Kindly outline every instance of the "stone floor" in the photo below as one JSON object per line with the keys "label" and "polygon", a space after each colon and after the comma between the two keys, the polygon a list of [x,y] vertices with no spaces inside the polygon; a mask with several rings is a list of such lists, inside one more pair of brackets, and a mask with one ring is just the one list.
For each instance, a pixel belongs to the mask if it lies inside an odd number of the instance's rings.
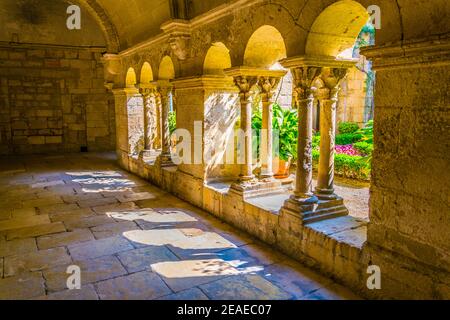
{"label": "stone floor", "polygon": [[[218,299],[359,299],[352,292],[306,268],[292,260],[183,201],[118,168],[111,154],[78,154],[57,156],[0,157],[0,299]],[[67,290],[68,267],[75,265],[81,268],[81,290]]]}

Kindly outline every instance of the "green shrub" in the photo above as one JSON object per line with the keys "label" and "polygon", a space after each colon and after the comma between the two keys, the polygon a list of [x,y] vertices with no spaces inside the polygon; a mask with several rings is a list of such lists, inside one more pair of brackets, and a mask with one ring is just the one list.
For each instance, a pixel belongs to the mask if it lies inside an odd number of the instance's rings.
{"label": "green shrub", "polygon": [[370,175],[370,167],[369,167],[365,157],[357,156],[351,156],[344,154],[335,154],[335,174],[351,178],[367,180]]}
{"label": "green shrub", "polygon": [[358,134],[360,133],[354,134],[347,133],[345,134],[340,134],[336,135],[335,142],[336,145],[345,145],[352,144],[359,141],[363,138],[363,134]]}
{"label": "green shrub", "polygon": [[373,144],[373,120],[369,120],[364,127],[356,132],[356,134],[360,134],[363,136],[361,140],[362,141],[372,144]]}
{"label": "green shrub", "polygon": [[177,126],[176,123],[176,113],[175,111],[171,111],[168,116],[169,128],[170,134],[171,134],[175,131]]}
{"label": "green shrub", "polygon": [[349,134],[354,133],[359,130],[359,127],[357,123],[353,122],[341,122],[338,126],[339,133],[342,134]]}
{"label": "green shrub", "polygon": [[354,142],[353,147],[357,150],[362,154],[369,156],[372,154],[373,150],[373,144],[364,141],[360,141],[360,142],[355,143]]}

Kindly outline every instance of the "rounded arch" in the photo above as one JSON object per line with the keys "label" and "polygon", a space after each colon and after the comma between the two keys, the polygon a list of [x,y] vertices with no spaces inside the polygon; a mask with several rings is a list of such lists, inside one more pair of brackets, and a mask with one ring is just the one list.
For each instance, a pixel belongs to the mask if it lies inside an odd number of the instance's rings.
{"label": "rounded arch", "polygon": [[159,68],[158,76],[158,80],[170,80],[175,78],[175,70],[173,62],[170,56],[164,56],[160,63]]}
{"label": "rounded arch", "polygon": [[118,53],[120,50],[120,41],[117,30],[115,26],[109,18],[108,15],[102,6],[95,0],[77,0],[74,2],[78,3],[85,8],[98,23],[101,28],[107,43],[107,49],[109,53]]}
{"label": "rounded arch", "polygon": [[141,69],[140,78],[140,83],[143,84],[147,84],[153,81],[154,80],[153,73],[151,66],[148,62],[144,62],[144,63]]}
{"label": "rounded arch", "polygon": [[250,38],[247,44],[244,55],[244,66],[268,68],[271,67],[280,60],[286,57],[286,48],[284,40],[280,32],[275,27],[268,25],[264,25],[257,29]]}
{"label": "rounded arch", "polygon": [[126,83],[126,87],[130,88],[135,86],[137,83],[135,70],[131,67],[127,70],[125,85]]}
{"label": "rounded arch", "polygon": [[221,42],[217,42],[212,44],[207,53],[204,62],[203,69],[203,73],[209,75],[224,75],[223,70],[231,67],[232,66],[230,54],[228,48]]}
{"label": "rounded arch", "polygon": [[357,38],[363,27],[369,20],[369,15],[366,9],[358,2],[351,0],[341,0],[329,6],[317,17],[312,26],[309,34],[307,40],[305,52],[308,55],[317,55],[337,57],[350,57]]}

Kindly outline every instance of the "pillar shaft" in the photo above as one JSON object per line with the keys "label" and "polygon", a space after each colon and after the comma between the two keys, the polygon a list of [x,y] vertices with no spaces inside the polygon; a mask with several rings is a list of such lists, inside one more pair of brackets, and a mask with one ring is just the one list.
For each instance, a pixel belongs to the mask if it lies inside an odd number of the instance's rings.
{"label": "pillar shaft", "polygon": [[337,96],[336,98],[320,100],[320,131],[321,135],[320,146],[320,153],[318,177],[316,192],[320,198],[334,195],[334,169],[335,147],[336,117]]}
{"label": "pillar shaft", "polygon": [[161,126],[162,154],[164,156],[170,156],[170,137],[169,122],[170,100],[169,95],[172,89],[171,87],[161,87],[161,108],[162,106],[161,115]]}
{"label": "pillar shaft", "polygon": [[317,188],[316,188],[315,192],[319,199],[329,200],[338,198],[334,191],[334,170],[335,148],[336,118],[336,110],[338,99],[338,94],[341,82],[347,74],[347,69],[343,68],[323,68],[321,77],[324,84],[326,93],[325,97],[319,97],[320,105],[320,131],[321,135],[319,164]]}
{"label": "pillar shaft", "polygon": [[320,71],[320,68],[303,66],[291,69],[294,77],[294,92],[293,96],[298,108],[298,132],[297,155],[297,168],[294,194],[292,199],[309,206],[304,210],[310,210],[309,204],[317,202],[317,198],[313,195],[312,188],[312,135],[313,119],[314,93],[313,82]]}
{"label": "pillar shaft", "polygon": [[160,150],[162,147],[162,142],[161,138],[162,134],[161,117],[162,104],[161,93],[157,91],[155,96],[156,118],[156,133],[153,146],[155,150]]}
{"label": "pillar shaft", "polygon": [[298,100],[298,131],[297,154],[297,168],[294,195],[300,199],[306,199],[313,196],[312,191],[312,124],[314,100],[312,92],[307,94],[307,97]]}
{"label": "pillar shaft", "polygon": [[243,147],[244,157],[244,162],[241,166],[241,170],[240,179],[244,181],[251,180],[254,178],[252,167],[252,130],[251,126],[252,114],[252,102],[250,98],[245,93],[241,93],[241,98],[240,102],[241,106],[241,120],[240,127],[244,135],[244,143]]}

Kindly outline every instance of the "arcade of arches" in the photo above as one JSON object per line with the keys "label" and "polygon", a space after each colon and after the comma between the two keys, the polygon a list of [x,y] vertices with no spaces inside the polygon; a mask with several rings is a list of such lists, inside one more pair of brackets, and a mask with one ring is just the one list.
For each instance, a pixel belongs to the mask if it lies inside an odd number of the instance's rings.
{"label": "arcade of arches", "polygon": [[[0,198],[3,202],[0,211],[0,288],[15,288],[12,279],[19,271],[34,271],[31,283],[45,282],[48,289],[54,284],[56,270],[35,264],[35,260],[54,259],[57,250],[67,245],[71,262],[107,250],[107,235],[127,235],[134,216],[141,231],[152,230],[143,204],[151,203],[153,190],[171,210],[191,208],[207,214],[237,231],[338,283],[364,298],[403,298],[450,299],[450,176],[450,107],[449,103],[450,63],[449,1],[333,0],[318,1],[286,0],[149,1],[145,0],[111,1],[106,0],[74,1],[82,7],[82,30],[65,30],[66,1],[50,0],[40,7],[32,1],[6,1],[0,3],[0,15],[6,22],[0,33]],[[346,198],[334,184],[335,138],[338,122],[351,121],[362,126],[373,118],[374,127],[368,219],[350,216]],[[284,110],[298,110],[297,145],[289,179],[274,179],[279,163],[274,161],[273,110],[275,101]],[[381,27],[372,38],[362,31],[369,24],[368,6],[377,5],[381,10]],[[113,171],[140,182],[128,198],[98,181],[126,188],[126,181]],[[253,113],[260,112],[262,132],[257,153],[251,136]],[[367,288],[368,266],[377,265],[381,272],[381,289]],[[59,162],[60,174],[41,175],[39,169],[58,158],[66,159],[67,169]],[[319,162],[313,162],[312,145],[314,132],[320,132]],[[197,231],[187,220],[180,220],[184,234],[194,238]],[[24,248],[26,239],[37,239],[32,260]],[[179,257],[189,254],[186,242],[170,249]],[[171,258],[168,253],[151,267],[155,273]],[[149,259],[144,255],[120,254],[112,251],[121,259]],[[170,284],[165,296],[188,288]],[[108,284],[92,282],[99,297]],[[170,230],[162,227],[158,240],[170,239]],[[91,173],[77,172],[77,158]],[[113,150],[119,170],[108,160]],[[72,244],[80,235],[90,242]],[[43,274],[43,280],[35,280],[36,269]],[[110,209],[112,196],[120,208]],[[363,49],[356,46],[358,38],[367,45]],[[70,220],[58,211],[66,207]],[[70,194],[51,194],[56,189]],[[188,132],[191,139],[179,135]],[[139,214],[133,211],[138,203]],[[118,225],[110,226],[113,218]]]}

